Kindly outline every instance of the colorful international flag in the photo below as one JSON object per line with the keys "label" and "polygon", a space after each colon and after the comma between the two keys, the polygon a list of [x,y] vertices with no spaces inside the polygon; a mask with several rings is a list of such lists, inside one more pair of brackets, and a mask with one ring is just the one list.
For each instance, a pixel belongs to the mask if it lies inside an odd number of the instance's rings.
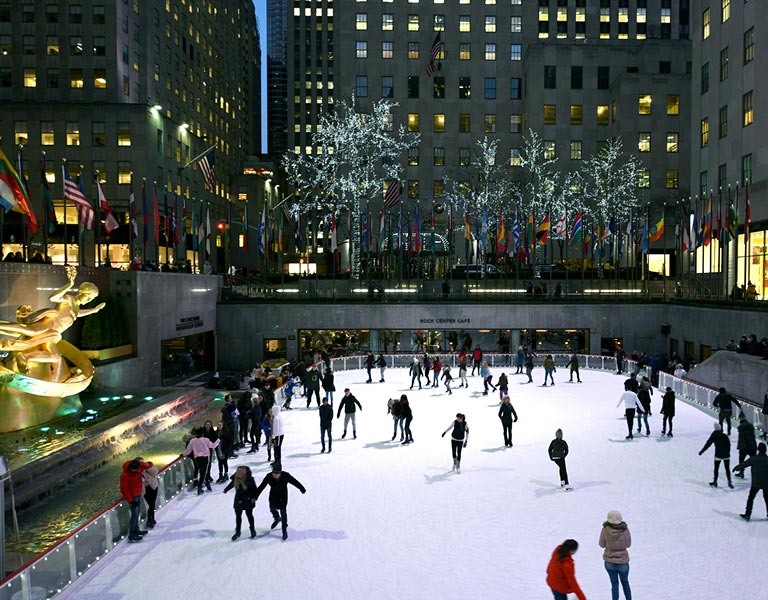
{"label": "colorful international flag", "polygon": [[384,199],[384,208],[389,209],[395,207],[400,202],[401,188],[401,183],[399,179],[393,179],[389,184],[386,191]]}
{"label": "colorful international flag", "polygon": [[100,208],[104,215],[105,221],[105,230],[107,234],[110,234],[111,232],[119,227],[119,223],[113,214],[110,206],[106,198],[100,181],[97,180],[97,186]]}
{"label": "colorful international flag", "polygon": [[546,214],[543,220],[539,224],[536,231],[536,241],[543,245],[547,243],[549,233],[550,225],[550,218],[549,214]]}
{"label": "colorful international flag", "polygon": [[650,242],[655,242],[659,240],[662,236],[664,232],[664,211],[663,208],[659,215],[653,219],[651,221],[648,227],[648,232],[647,237]]}

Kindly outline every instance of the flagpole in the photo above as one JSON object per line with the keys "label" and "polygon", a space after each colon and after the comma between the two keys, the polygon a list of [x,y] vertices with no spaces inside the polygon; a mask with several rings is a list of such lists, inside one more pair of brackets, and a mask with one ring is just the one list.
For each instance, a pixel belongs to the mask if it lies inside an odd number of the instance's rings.
{"label": "flagpole", "polygon": [[101,211],[100,200],[98,192],[98,184],[99,172],[96,170],[95,175],[96,190],[95,211],[95,235],[94,239],[96,247],[97,264],[101,265],[102,261],[101,252],[100,225]]}
{"label": "flagpole", "polygon": [[67,158],[62,158],[63,163],[62,182],[63,204],[63,212],[64,216],[63,220],[64,256],[64,265],[67,266],[68,265],[67,232],[67,202],[65,190],[65,183],[63,173],[66,169]]}
{"label": "flagpole", "polygon": [[188,162],[183,166],[178,169],[178,173],[182,171],[188,167],[193,164],[204,156],[209,152],[215,148],[217,144],[214,144],[208,148],[204,151]]}
{"label": "flagpole", "polygon": [[[28,262],[29,231],[26,222],[26,218],[24,218],[22,224],[23,237],[22,242],[22,254],[25,262]],[[23,154],[23,144],[18,144],[18,173],[22,186],[25,186],[25,181],[22,167],[23,163],[22,152]]]}
{"label": "flagpole", "polygon": [[745,208],[744,231],[744,286],[745,294],[744,298],[746,301],[746,290],[749,282],[748,263],[749,241],[749,228],[751,224],[747,218],[752,216],[747,213],[752,211],[751,210],[749,199],[749,181],[745,179]]}

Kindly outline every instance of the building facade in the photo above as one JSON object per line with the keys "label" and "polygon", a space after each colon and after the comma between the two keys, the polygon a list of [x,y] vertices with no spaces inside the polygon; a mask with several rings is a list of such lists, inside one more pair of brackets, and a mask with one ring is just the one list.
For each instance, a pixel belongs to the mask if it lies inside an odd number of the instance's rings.
{"label": "building facade", "polygon": [[[68,260],[91,265],[109,256],[113,264],[125,264],[134,257],[166,263],[187,259],[223,263],[223,251],[194,256],[192,224],[227,219],[234,199],[229,180],[240,171],[244,157],[254,154],[257,142],[258,32],[253,4],[247,0],[226,0],[222,2],[95,0],[62,1],[0,0],[0,129],[3,151],[14,161],[20,148],[35,212],[43,221],[41,158],[60,226],[31,238],[29,250],[42,250],[57,262],[64,261],[64,225],[66,220]],[[79,235],[77,213],[69,202],[65,217],[62,186],[62,164],[76,181],[82,175],[85,196],[92,201],[97,197],[95,182],[98,177],[121,226],[106,239],[104,230]],[[22,223],[7,218],[3,232],[6,251],[16,249],[25,235]],[[194,160],[210,148],[209,159],[214,165],[213,185],[207,187]],[[131,192],[135,196],[138,237],[131,236],[128,217]],[[220,249],[215,230],[204,232],[201,242]],[[144,211],[150,213],[147,228],[141,226]],[[142,202],[142,187],[148,200]]]}

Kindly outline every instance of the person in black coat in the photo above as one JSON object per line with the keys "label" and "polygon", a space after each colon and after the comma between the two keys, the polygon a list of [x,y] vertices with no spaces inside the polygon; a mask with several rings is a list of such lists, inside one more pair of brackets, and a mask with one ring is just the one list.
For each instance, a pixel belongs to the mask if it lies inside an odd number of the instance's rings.
{"label": "person in black coat", "polygon": [[320,375],[316,368],[309,370],[307,377],[307,408],[309,408],[312,400],[313,394],[315,395],[318,407],[320,406],[320,397],[319,393],[320,385]]}
{"label": "person in black coat", "polygon": [[380,370],[380,382],[385,382],[384,376],[385,370],[387,366],[386,360],[381,352],[376,360],[376,365]]}
{"label": "person in black coat", "polygon": [[724,461],[725,470],[728,481],[728,488],[734,488],[731,480],[730,461],[730,440],[727,435],[723,432],[719,423],[716,422],[712,425],[714,430],[703,447],[699,452],[701,456],[713,443],[715,448],[714,469],[714,476],[713,480],[709,485],[713,487],[717,487],[718,473],[719,475],[720,462]]}
{"label": "person in black coat", "polygon": [[673,419],[675,415],[675,399],[676,401],[675,392],[668,386],[662,399],[662,407],[660,412],[663,416],[662,435],[666,435],[669,437],[673,437],[672,429],[673,427]]}
{"label": "person in black coat", "polygon": [[266,487],[270,485],[269,500],[269,506],[273,519],[270,529],[274,529],[278,524],[282,524],[282,539],[287,540],[287,512],[288,492],[287,487],[289,483],[301,491],[302,495],[306,493],[305,487],[288,472],[283,472],[280,462],[275,462],[272,468],[272,472],[265,476],[261,484],[257,488],[255,497],[256,501]]}
{"label": "person in black coat", "polygon": [[321,449],[321,453],[325,453],[326,449],[325,442],[325,436],[327,433],[328,443],[328,453],[330,453],[332,449],[332,432],[333,410],[332,406],[329,405],[327,397],[322,400],[322,404],[319,409],[321,440],[322,447]]}
{"label": "person in black coat", "polygon": [[768,513],[768,457],[766,454],[766,444],[761,442],[757,447],[757,454],[754,456],[734,467],[734,471],[743,474],[743,469],[750,467],[752,480],[746,506],[745,513],[740,515],[742,519],[749,521],[751,516],[754,500],[761,489],[766,506],[766,510]]}
{"label": "person in black coat", "polygon": [[512,404],[509,396],[505,395],[499,408],[498,416],[502,422],[505,447],[512,447],[512,423],[517,421],[518,419],[516,412]]}
{"label": "person in black coat", "polygon": [[733,412],[733,406],[734,404],[741,409],[741,405],[724,387],[720,387],[719,392],[715,397],[713,401],[713,407],[718,408],[719,410],[718,420],[722,429],[724,421],[727,423],[727,435],[730,435],[731,431],[731,420]]}
{"label": "person in black coat", "polygon": [[560,486],[565,488],[568,492],[572,489],[569,483],[568,475],[565,460],[569,452],[569,448],[567,443],[563,438],[563,433],[561,429],[556,429],[555,437],[551,442],[548,448],[548,454],[550,459],[558,465],[560,478]]}
{"label": "person in black coat", "polygon": [[234,506],[236,521],[236,525],[235,532],[231,539],[234,541],[240,537],[242,521],[242,513],[245,512],[250,528],[251,538],[255,538],[256,534],[253,515],[253,509],[255,504],[256,492],[256,485],[249,466],[238,466],[235,473],[232,477],[230,482],[223,491],[226,493],[233,488],[235,489]]}
{"label": "person in black coat", "polygon": [[372,352],[368,350],[365,360],[364,364],[367,372],[368,378],[366,383],[372,383],[372,375],[371,373],[375,363],[375,358]]}
{"label": "person in black coat", "polygon": [[406,394],[402,394],[399,404],[399,414],[404,420],[405,426],[405,440],[400,445],[407,445],[414,442],[413,441],[410,425],[413,419],[413,414]]}
{"label": "person in black coat", "polygon": [[259,450],[259,446],[261,439],[261,424],[263,416],[263,395],[259,393],[253,395],[251,402],[251,408],[249,413],[250,427],[250,435],[251,447],[247,454],[255,453]]}
{"label": "person in black coat", "polygon": [[465,415],[458,412],[455,419],[452,423],[442,434],[442,438],[451,430],[451,445],[453,461],[453,466],[452,471],[460,473],[460,467],[462,448],[466,448],[468,441],[468,435],[469,429],[467,424]]}
{"label": "person in black coat", "polygon": [[353,438],[356,439],[356,422],[355,418],[356,406],[362,411],[362,407],[361,405],[354,395],[353,396],[348,388],[346,388],[344,397],[338,408],[337,414],[337,418],[339,418],[343,408],[345,413],[344,428],[342,439],[344,439],[347,433],[348,424],[351,420],[353,431]]}
{"label": "person in black coat", "polygon": [[325,399],[329,400],[331,408],[333,405],[333,394],[336,390],[335,385],[335,381],[334,374],[329,366],[325,371],[325,372],[322,378],[322,383],[323,389],[325,393]]}
{"label": "person in black coat", "polygon": [[619,348],[616,353],[617,374],[622,374],[623,372],[624,361],[626,357],[626,353],[623,348]]}
{"label": "person in black coat", "polygon": [[[409,368],[409,373],[411,376],[411,382],[410,389],[413,389],[414,383],[418,381],[419,389],[422,389],[421,379],[422,371],[418,358],[414,358],[412,363]],[[426,382],[429,383],[429,381]]]}
{"label": "person in black coat", "polygon": [[[757,449],[757,444],[755,434],[754,426],[747,420],[745,415],[741,413],[738,429],[738,437],[737,448],[739,455],[739,463],[743,463],[746,457],[751,457],[755,456]],[[743,472],[742,474],[737,477],[743,478]]]}
{"label": "person in black coat", "polygon": [[625,380],[624,385],[624,389],[632,392],[636,394],[638,393],[640,385],[637,379],[636,374],[633,373],[629,378]]}

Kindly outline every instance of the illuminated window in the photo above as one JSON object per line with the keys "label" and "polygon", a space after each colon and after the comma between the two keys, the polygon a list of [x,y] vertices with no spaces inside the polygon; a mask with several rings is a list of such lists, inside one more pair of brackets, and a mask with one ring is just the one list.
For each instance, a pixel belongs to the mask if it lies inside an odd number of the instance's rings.
{"label": "illuminated window", "polygon": [[70,38],[69,51],[70,55],[82,55],[83,49],[83,45],[81,36],[71,36]]}
{"label": "illuminated window", "polygon": [[66,122],[66,146],[80,146],[80,133],[79,126],[78,122]]}
{"label": "illuminated window", "polygon": [[597,125],[609,125],[609,105],[597,105],[596,113],[597,115]]}
{"label": "illuminated window", "polygon": [[433,180],[433,198],[443,198],[445,190],[445,183],[441,180]]}
{"label": "illuminated window", "polygon": [[41,146],[53,146],[55,141],[53,122],[41,122]]}
{"label": "illuminated window", "polygon": [[459,56],[460,60],[471,60],[471,43],[459,43]]}
{"label": "illuminated window", "polygon": [[436,133],[441,133],[445,132],[445,113],[434,113],[433,116],[433,131]]}
{"label": "illuminated window", "polygon": [[582,125],[583,121],[583,105],[570,105],[570,121],[571,125]]}
{"label": "illuminated window", "polygon": [[514,43],[510,45],[510,61],[520,61],[522,57],[522,45]]}
{"label": "illuminated window", "polygon": [[522,129],[522,115],[518,114],[511,114],[510,117],[510,133],[521,133]]}
{"label": "illuminated window", "polygon": [[433,98],[441,99],[445,98],[445,81],[444,77],[433,77]]}
{"label": "illuminated window", "polygon": [[459,77],[459,99],[469,99],[471,96],[471,77]]}
{"label": "illuminated window", "polygon": [[522,16],[512,16],[510,22],[510,29],[511,33],[521,33],[522,29]]}
{"label": "illuminated window", "polygon": [[650,170],[646,168],[638,169],[638,188],[643,188],[645,189],[650,188]]}
{"label": "illuminated window", "polygon": [[485,32],[490,33],[496,33],[496,16],[491,15],[485,17]]}
{"label": "illuminated window", "polygon": [[471,115],[462,113],[463,114],[459,114],[459,133],[469,133],[471,126]]}
{"label": "illuminated window", "polygon": [[460,15],[459,18],[459,32],[471,32],[471,21],[469,15]]}
{"label": "illuminated window", "polygon": [[516,167],[520,167],[522,163],[521,162],[520,148],[510,148],[510,166]]}
{"label": "illuminated window", "polygon": [[356,30],[367,30],[368,24],[367,13],[356,13]]}
{"label": "illuminated window", "polygon": [[118,161],[117,165],[118,173],[118,184],[131,184],[131,161]]}
{"label": "illuminated window", "polygon": [[496,133],[496,124],[497,118],[495,114],[484,114],[484,133]]}
{"label": "illuminated window", "polygon": [[393,49],[393,42],[389,41],[382,41],[382,59],[392,59],[394,54]]}
{"label": "illuminated window", "polygon": [[366,59],[368,51],[367,45],[367,41],[356,41],[356,58],[361,59]]}
{"label": "illuminated window", "polygon": [[27,121],[15,121],[14,126],[14,143],[17,145],[22,144],[27,145],[29,137],[28,130]]}
{"label": "illuminated window", "polygon": [[721,22],[725,23],[730,17],[731,0],[721,0]]}
{"label": "illuminated window", "polygon": [[419,132],[419,113],[408,113],[407,120],[408,132]]}
{"label": "illuminated window", "polygon": [[408,180],[407,185],[407,194],[408,198],[413,199],[419,199],[419,180]]}
{"label": "illuminated window", "polygon": [[[470,148],[464,147],[459,147],[459,166],[469,166],[471,161],[470,152]],[[468,184],[467,186],[462,189],[468,189]]]}
{"label": "illuminated window", "polygon": [[570,160],[582,160],[582,140],[571,140],[570,143]]}
{"label": "illuminated window", "polygon": [[652,96],[651,94],[642,94],[638,96],[638,115],[651,115]]}
{"label": "illuminated window", "polygon": [[94,88],[99,89],[106,89],[107,85],[106,74],[106,69],[94,69]]}
{"label": "illuminated window", "polygon": [[118,122],[117,127],[117,142],[118,146],[131,146],[131,131],[130,122]]}
{"label": "illuminated window", "polygon": [[382,22],[381,29],[384,31],[390,31],[394,29],[393,22],[393,14],[389,13],[383,13],[382,16]]}
{"label": "illuminated window", "polygon": [[543,108],[543,114],[544,124],[556,124],[556,105],[552,104],[545,104]]}
{"label": "illuminated window", "polygon": [[679,95],[667,95],[667,104],[666,115],[679,115],[680,101]]}
{"label": "illuminated window", "polygon": [[708,118],[703,118],[700,123],[700,144],[702,148],[708,146],[709,131],[709,127]]}
{"label": "illuminated window", "polygon": [[59,54],[59,39],[57,35],[48,35],[46,38],[46,54],[50,56],[54,56]]}
{"label": "illuminated window", "polygon": [[433,147],[433,166],[445,166],[445,148],[441,147]]}
{"label": "illuminated window", "polygon": [[408,42],[408,59],[417,60],[419,59],[419,46],[418,42]]}
{"label": "illuminated window", "polygon": [[419,21],[419,14],[408,14],[408,31],[419,31],[420,22]]}
{"label": "illuminated window", "polygon": [[666,169],[666,189],[678,189],[679,185],[679,179],[678,170],[674,169]]}
{"label": "illuminated window", "polygon": [[707,39],[710,35],[711,18],[710,9],[706,8],[703,12],[702,19],[702,39]]}
{"label": "illuminated window", "polygon": [[485,61],[496,61],[496,43],[485,43]]}
{"label": "illuminated window", "polygon": [[433,18],[433,30],[436,32],[441,32],[445,31],[445,14],[435,14]]}
{"label": "illuminated window", "polygon": [[543,143],[543,155],[545,160],[554,160],[556,157],[556,142],[553,140],[545,140]]}
{"label": "illuminated window", "polygon": [[70,69],[70,88],[83,88],[84,84],[83,77],[83,71],[79,67],[74,69]]}
{"label": "illuminated window", "polygon": [[407,153],[407,161],[409,166],[419,166],[419,151],[418,147],[409,147]]}
{"label": "illuminated window", "polygon": [[36,88],[36,70],[33,68],[24,68],[23,73],[24,88]]}
{"label": "illuminated window", "polygon": [[753,93],[754,92],[750,91],[743,95],[743,100],[742,104],[743,108],[743,126],[745,127],[751,125],[753,122]]}
{"label": "illuminated window", "polygon": [[679,146],[679,134],[676,132],[667,132],[666,137],[666,151],[669,153],[677,153]]}
{"label": "illuminated window", "polygon": [[650,152],[651,148],[651,132],[638,132],[638,152]]}

